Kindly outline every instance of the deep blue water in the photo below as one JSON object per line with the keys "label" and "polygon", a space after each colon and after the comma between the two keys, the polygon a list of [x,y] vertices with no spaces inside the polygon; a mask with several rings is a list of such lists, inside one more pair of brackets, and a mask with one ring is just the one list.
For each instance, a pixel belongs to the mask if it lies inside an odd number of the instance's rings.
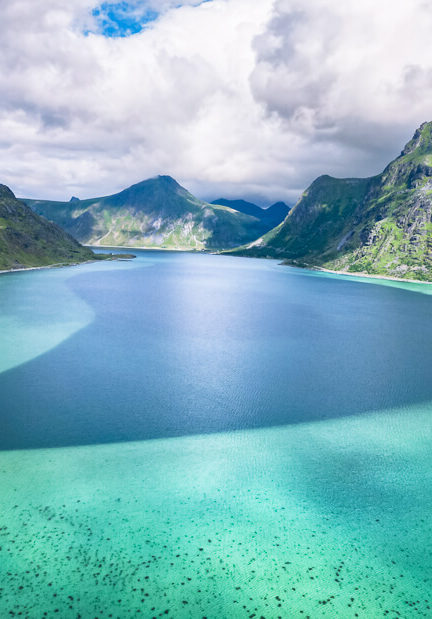
{"label": "deep blue water", "polygon": [[277,262],[196,254],[140,251],[134,263],[85,265],[77,268],[6,275],[0,278],[1,309],[12,316],[26,305],[25,322],[37,324],[37,332],[48,337],[56,321],[76,306],[77,319],[87,311],[83,328],[75,328],[46,351],[28,355],[24,361],[0,373],[1,449],[89,444],[206,433],[279,425],[346,416],[432,400],[432,299],[425,294],[279,266]]}

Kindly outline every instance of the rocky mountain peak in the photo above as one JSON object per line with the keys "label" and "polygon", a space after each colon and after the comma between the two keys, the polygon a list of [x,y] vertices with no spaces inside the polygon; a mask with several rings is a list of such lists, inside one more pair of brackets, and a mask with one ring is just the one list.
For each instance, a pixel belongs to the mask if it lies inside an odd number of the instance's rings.
{"label": "rocky mountain peak", "polygon": [[161,183],[171,187],[181,187],[177,181],[172,177],[168,175],[157,175],[159,176],[155,177]]}
{"label": "rocky mountain peak", "polygon": [[0,198],[10,198],[15,199],[15,195],[14,194],[10,189],[10,188],[3,184],[0,184]]}
{"label": "rocky mountain peak", "polygon": [[409,188],[414,188],[420,186],[426,182],[429,183],[432,176],[432,122],[425,122],[416,130],[413,137],[406,145],[399,156],[387,166],[382,175],[382,179],[383,185],[407,186]]}
{"label": "rocky mountain peak", "polygon": [[412,154],[416,151],[419,151],[419,155],[420,154],[432,153],[432,122],[424,122],[415,132],[413,138],[407,143],[405,147],[401,153],[401,156],[404,156]]}

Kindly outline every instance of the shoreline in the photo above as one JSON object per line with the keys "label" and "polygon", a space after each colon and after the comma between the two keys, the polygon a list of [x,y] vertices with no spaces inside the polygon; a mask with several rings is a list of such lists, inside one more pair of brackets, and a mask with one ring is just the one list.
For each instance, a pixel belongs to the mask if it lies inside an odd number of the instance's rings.
{"label": "shoreline", "polygon": [[27,271],[42,270],[46,269],[59,268],[64,268],[73,266],[77,266],[81,264],[88,264],[96,261],[92,260],[91,261],[87,261],[79,263],[73,263],[69,264],[59,263],[49,265],[29,267],[25,267],[15,268],[0,270],[0,275]]}
{"label": "shoreline", "polygon": [[113,249],[127,249],[134,250],[155,251],[176,252],[199,253],[209,253],[205,250],[202,250],[182,248],[170,248],[158,247],[120,246],[115,246],[93,245],[82,245],[85,247],[92,249],[104,249],[108,250]]}
{"label": "shoreline", "polygon": [[[48,265],[28,267],[23,267],[6,269],[0,270],[0,275],[22,272],[29,271],[49,269],[60,268],[66,268],[78,266],[87,264],[100,263],[106,261],[108,262],[118,260],[122,260],[122,258],[111,258],[109,257],[104,260],[97,258],[80,262],[66,263],[56,263]],[[127,258],[126,260],[131,259]]]}
{"label": "shoreline", "polygon": [[[356,278],[381,280],[386,281],[393,281],[399,283],[406,283],[426,285],[432,285],[432,281],[429,281],[374,274],[370,274],[362,272],[356,273],[345,271],[338,271],[316,266],[308,266],[302,267],[281,261],[278,265],[314,272],[322,272]],[[140,247],[130,246],[110,246],[84,245],[85,247],[97,249],[122,249],[150,251],[175,252],[198,253],[216,255],[220,254],[203,250],[175,248]],[[57,268],[63,268],[77,266],[84,264],[89,264],[103,261],[99,259],[68,264],[62,263],[57,263],[49,265],[6,269],[0,270],[0,275],[28,271]],[[248,256],[234,256],[232,257],[250,257]],[[271,258],[277,261],[278,258]]]}
{"label": "shoreline", "polygon": [[[321,267],[304,267],[308,270],[318,272],[324,272],[333,274],[337,275],[341,275],[366,279],[375,279],[389,281],[394,281],[400,283],[410,283],[426,285],[432,285],[431,281],[420,280],[404,278],[400,278],[393,276],[389,276],[373,274],[361,273],[354,273],[346,271],[339,271],[328,269]],[[287,264],[284,266],[295,266]]]}

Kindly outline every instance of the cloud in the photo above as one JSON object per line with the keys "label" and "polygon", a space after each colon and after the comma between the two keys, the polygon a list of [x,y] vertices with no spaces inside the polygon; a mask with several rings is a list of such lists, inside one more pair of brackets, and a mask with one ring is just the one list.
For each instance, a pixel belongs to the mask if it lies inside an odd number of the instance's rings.
{"label": "cloud", "polygon": [[[242,149],[240,134],[250,135],[250,124],[256,122],[256,106],[250,93],[248,78],[254,64],[253,39],[269,15],[272,2],[264,2],[253,8],[247,0],[215,1],[198,7],[184,6],[168,12],[151,28],[131,37],[115,39],[92,34],[84,35],[93,6],[84,0],[74,4],[74,10],[59,0],[47,0],[43,13],[35,15],[31,0],[12,0],[3,16],[5,33],[0,60],[0,87],[4,95],[0,104],[0,132],[4,145],[0,153],[4,178],[21,194],[59,197],[69,193],[84,195],[113,191],[127,184],[157,173],[170,173],[182,180],[216,180],[216,169],[226,168],[231,155],[227,148]],[[252,107],[252,114],[245,119],[242,112]],[[239,171],[241,183],[245,180],[245,171]]]}
{"label": "cloud", "polygon": [[343,172],[356,163],[361,172],[369,174],[379,170],[383,157],[400,148],[416,126],[425,120],[430,120],[432,97],[432,54],[427,41],[432,25],[432,3],[416,0],[398,5],[390,0],[382,0],[378,5],[371,0],[343,3],[336,0],[311,0],[306,4],[297,0],[278,0],[274,13],[264,33],[256,39],[257,63],[251,77],[251,85],[256,99],[264,104],[269,115],[275,114],[283,123],[284,131],[301,135],[307,145],[328,145],[333,160],[327,163]]}
{"label": "cloud", "polygon": [[72,195],[84,197],[110,193],[155,174],[171,174],[200,197],[243,196],[266,202],[278,199],[294,199],[319,173],[343,176],[377,173],[397,153],[422,121],[430,119],[432,84],[432,53],[428,52],[432,14],[431,2],[414,0],[402,6],[383,0],[377,5],[368,0],[359,3],[330,0],[266,0],[158,1],[109,3],[117,9],[111,16],[118,25],[125,16],[142,25],[149,10],[159,15],[133,36],[104,36],[96,10],[103,6],[91,0],[44,0],[43,6],[30,0],[2,0],[2,45],[0,49],[0,159],[2,178],[19,195],[65,199]]}

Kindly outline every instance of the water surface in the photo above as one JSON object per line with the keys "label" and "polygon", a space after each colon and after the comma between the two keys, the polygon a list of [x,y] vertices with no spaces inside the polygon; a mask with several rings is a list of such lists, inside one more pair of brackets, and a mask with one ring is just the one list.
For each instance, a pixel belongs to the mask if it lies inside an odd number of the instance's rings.
{"label": "water surface", "polygon": [[427,286],[383,285],[282,267],[274,262],[180,253],[140,252],[136,261],[8,275],[0,278],[1,403],[0,464],[0,616],[55,617],[160,616],[183,617],[431,617],[431,424],[432,300]]}
{"label": "water surface", "polygon": [[[61,446],[124,441],[264,427],[340,417],[432,400],[432,338],[431,299],[426,295],[392,287],[369,284],[279,266],[276,262],[182,253],[140,252],[137,262],[100,265],[6,276],[0,283],[6,291],[2,302],[6,315],[19,318],[14,326],[9,319],[0,335],[24,350],[23,363],[17,366],[16,351],[10,345],[3,354],[3,364],[16,366],[0,374],[4,431],[0,437],[0,449]],[[46,350],[41,349],[42,334],[46,333]]]}

